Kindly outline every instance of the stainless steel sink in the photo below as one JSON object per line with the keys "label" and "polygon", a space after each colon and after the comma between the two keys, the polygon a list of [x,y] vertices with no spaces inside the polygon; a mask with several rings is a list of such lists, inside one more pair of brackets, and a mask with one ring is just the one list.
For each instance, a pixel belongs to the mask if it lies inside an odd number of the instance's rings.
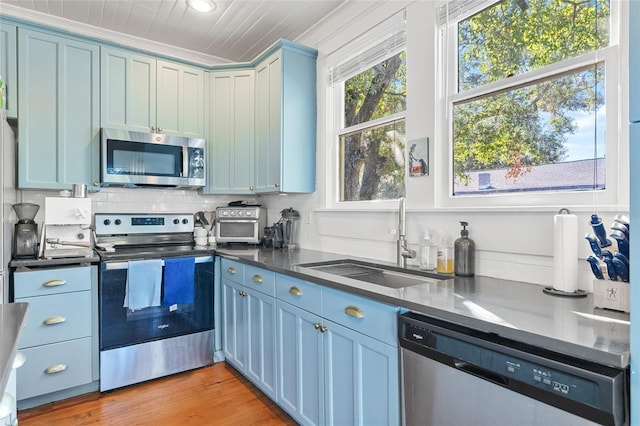
{"label": "stainless steel sink", "polygon": [[349,259],[342,259],[338,260],[295,265],[299,267],[307,268],[320,272],[358,280],[391,288],[402,288],[422,284],[435,282],[452,278],[451,276],[421,271],[412,270]]}

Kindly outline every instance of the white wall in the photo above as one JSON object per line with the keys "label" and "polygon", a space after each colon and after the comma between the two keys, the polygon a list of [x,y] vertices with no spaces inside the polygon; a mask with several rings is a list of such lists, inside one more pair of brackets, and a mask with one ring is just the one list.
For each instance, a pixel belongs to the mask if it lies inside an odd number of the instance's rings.
{"label": "white wall", "polygon": [[[439,138],[436,117],[436,30],[433,16],[436,3],[427,1],[409,2],[375,2],[359,1],[350,4],[296,41],[318,49],[318,106],[317,193],[309,195],[267,196],[262,198],[273,216],[283,208],[292,206],[302,213],[301,247],[395,262],[395,236],[393,232],[397,226],[396,209],[379,211],[370,210],[342,211],[326,209],[329,142],[327,110],[327,56],[365,31],[403,8],[407,7],[407,140],[430,137],[431,170],[447,165],[436,163],[438,151],[448,149]],[[544,207],[435,209],[435,192],[447,184],[437,181],[436,172],[421,178],[407,178],[407,238],[410,243],[419,244],[423,229],[440,231],[454,239],[459,236],[459,220],[469,221],[470,236],[476,243],[476,274],[548,285],[552,285],[553,237],[553,219],[559,208],[566,207],[579,216],[579,237],[579,288],[591,291],[593,277],[585,260],[591,252],[583,235],[592,230],[588,224],[591,213],[597,212],[608,225],[618,213],[628,214],[628,171],[622,167],[620,203],[614,206],[598,204],[579,207],[568,205]],[[620,153],[628,152],[628,138],[623,119],[620,123]],[[621,100],[622,117],[626,112],[626,98]],[[609,174],[608,179],[616,179],[615,171]]]}
{"label": "white wall", "polygon": [[[408,77],[407,140],[430,137],[431,170],[444,166],[434,162],[440,150],[449,149],[439,140],[436,119],[436,81],[434,1],[358,1],[345,3],[344,7],[295,41],[318,49],[317,193],[256,197],[257,201],[269,208],[268,224],[278,221],[281,209],[292,207],[302,212],[301,243],[303,248],[320,250],[395,262],[395,236],[392,232],[397,226],[397,209],[378,210],[340,211],[326,208],[328,158],[331,152],[328,140],[326,65],[330,54],[364,32],[406,7],[407,11],[407,63]],[[476,274],[549,285],[552,279],[553,217],[560,207],[567,207],[579,216],[579,288],[591,290],[592,276],[584,259],[590,254],[587,242],[581,239],[590,229],[588,222],[591,212],[596,211],[608,225],[617,213],[628,213],[628,194],[623,194],[619,205],[609,206],[596,203],[588,207],[560,206],[501,209],[491,208],[439,209],[435,207],[435,192],[444,185],[437,181],[436,172],[424,177],[407,179],[407,238],[410,243],[418,245],[423,229],[440,231],[454,239],[459,236],[459,220],[469,221],[470,236],[477,243]],[[232,200],[247,199],[247,196],[210,196],[187,190],[106,188],[90,196],[94,212],[193,212],[201,210],[211,210]],[[18,191],[17,202],[34,202],[42,206],[36,221],[42,222],[45,196],[57,196],[55,191],[24,191]],[[626,98],[621,100],[620,138],[622,155],[628,151],[628,135],[623,117],[627,117]],[[628,171],[623,169],[622,179],[628,184]],[[16,219],[12,211],[11,222]]]}

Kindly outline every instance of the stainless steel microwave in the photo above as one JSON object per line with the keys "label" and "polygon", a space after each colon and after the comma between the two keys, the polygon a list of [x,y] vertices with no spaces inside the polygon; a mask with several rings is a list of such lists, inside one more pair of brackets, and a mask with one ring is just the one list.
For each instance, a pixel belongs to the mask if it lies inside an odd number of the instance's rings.
{"label": "stainless steel microwave", "polygon": [[101,138],[101,183],[105,186],[113,185],[128,186],[148,185],[157,186],[190,187],[202,187],[206,185],[206,139],[191,138],[154,133],[150,133],[103,128]]}

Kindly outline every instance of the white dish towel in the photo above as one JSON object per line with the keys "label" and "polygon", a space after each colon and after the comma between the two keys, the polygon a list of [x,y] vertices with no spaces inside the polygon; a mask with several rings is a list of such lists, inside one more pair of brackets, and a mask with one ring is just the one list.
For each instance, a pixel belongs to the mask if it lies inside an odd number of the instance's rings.
{"label": "white dish towel", "polygon": [[153,306],[160,306],[162,271],[163,262],[160,258],[151,260],[128,261],[128,268],[125,295],[123,306],[128,308],[133,311]]}

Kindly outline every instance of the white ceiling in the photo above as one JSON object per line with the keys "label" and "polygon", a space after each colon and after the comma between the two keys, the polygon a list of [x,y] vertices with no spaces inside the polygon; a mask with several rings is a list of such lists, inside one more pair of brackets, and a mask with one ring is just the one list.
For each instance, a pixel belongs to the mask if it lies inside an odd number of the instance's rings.
{"label": "white ceiling", "polygon": [[71,31],[95,27],[167,45],[234,62],[249,62],[280,38],[294,41],[342,5],[353,0],[214,0],[217,6],[214,11],[202,14],[187,7],[185,0],[0,0],[0,14],[16,17],[36,18],[41,23],[53,19]]}

